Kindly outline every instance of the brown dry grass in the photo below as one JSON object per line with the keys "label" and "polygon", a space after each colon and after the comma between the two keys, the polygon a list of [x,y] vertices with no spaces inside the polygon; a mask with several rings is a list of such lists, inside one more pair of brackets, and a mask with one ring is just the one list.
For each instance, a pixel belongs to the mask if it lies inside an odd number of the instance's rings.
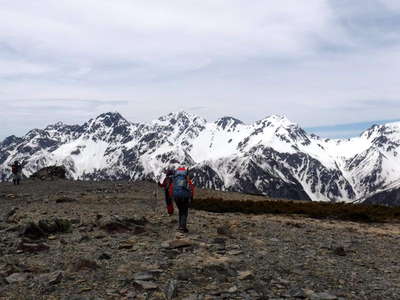
{"label": "brown dry grass", "polygon": [[206,199],[195,199],[192,204],[192,208],[211,212],[222,213],[231,213],[238,212],[248,214],[265,214],[302,215],[313,218],[322,219],[333,219],[360,222],[365,222],[369,223],[376,222],[400,222],[400,207],[389,207],[374,205],[348,204],[342,203],[307,202],[274,200],[258,201],[246,200],[242,201],[230,200],[226,200],[219,198],[208,198]]}

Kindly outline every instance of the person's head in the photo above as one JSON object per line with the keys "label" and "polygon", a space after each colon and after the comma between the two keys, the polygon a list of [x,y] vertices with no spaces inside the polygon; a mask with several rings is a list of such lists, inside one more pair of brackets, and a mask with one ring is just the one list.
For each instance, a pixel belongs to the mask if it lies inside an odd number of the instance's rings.
{"label": "person's head", "polygon": [[19,165],[19,162],[17,160],[13,163],[16,165]]}

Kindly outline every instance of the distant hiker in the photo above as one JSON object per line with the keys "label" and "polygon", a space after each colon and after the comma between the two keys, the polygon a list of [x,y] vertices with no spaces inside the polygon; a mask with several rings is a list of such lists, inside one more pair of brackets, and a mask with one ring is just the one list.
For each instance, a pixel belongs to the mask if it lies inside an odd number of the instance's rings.
{"label": "distant hiker", "polygon": [[13,184],[15,185],[19,185],[22,175],[22,165],[17,161],[15,161],[11,166],[12,173],[13,179]]}
{"label": "distant hiker", "polygon": [[166,205],[167,207],[167,211],[169,215],[172,215],[174,211],[174,208],[172,194],[172,186],[173,182],[174,172],[173,170],[167,170],[166,172],[166,176],[163,181],[162,183],[158,183],[159,186],[163,188],[164,188],[165,198]]}
{"label": "distant hiker", "polygon": [[179,225],[178,230],[182,232],[187,233],[188,232],[187,225],[188,211],[190,203],[193,198],[194,192],[194,187],[190,178],[189,178],[187,169],[183,168],[178,168],[175,172],[173,179],[172,194],[179,211]]}

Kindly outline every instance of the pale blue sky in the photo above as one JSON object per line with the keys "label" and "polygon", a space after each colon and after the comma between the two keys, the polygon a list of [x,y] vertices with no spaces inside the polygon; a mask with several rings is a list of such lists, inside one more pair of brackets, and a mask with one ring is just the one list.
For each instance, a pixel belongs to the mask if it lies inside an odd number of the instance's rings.
{"label": "pale blue sky", "polygon": [[105,111],[119,111],[130,121],[148,121],[171,111],[188,110],[212,121],[227,114],[250,123],[272,114],[282,114],[303,127],[336,136],[330,128],[347,137],[361,128],[357,125],[335,126],[339,124],[368,124],[386,120],[400,120],[400,2],[396,0],[307,0],[255,1],[235,0],[157,0],[149,1],[109,0],[10,1],[0,0],[0,135],[0,139],[12,134],[22,135],[30,129],[61,121],[68,123],[81,123]]}

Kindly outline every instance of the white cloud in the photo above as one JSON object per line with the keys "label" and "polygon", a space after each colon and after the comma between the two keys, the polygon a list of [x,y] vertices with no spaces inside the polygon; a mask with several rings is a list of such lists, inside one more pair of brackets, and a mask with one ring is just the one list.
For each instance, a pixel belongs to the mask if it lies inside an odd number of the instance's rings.
{"label": "white cloud", "polygon": [[[272,1],[214,0],[130,1],[126,0],[50,1],[0,1],[0,33],[0,105],[22,101],[14,117],[12,110],[1,125],[4,131],[14,134],[15,122],[22,128],[18,132],[57,118],[66,122],[79,121],[107,109],[116,110],[121,109],[121,101],[126,101],[122,113],[131,120],[145,121],[169,111],[194,107],[205,107],[197,112],[211,120],[227,113],[249,122],[274,113],[284,114],[302,125],[311,126],[394,118],[397,113],[387,102],[380,107],[372,108],[361,101],[391,100],[397,102],[400,89],[397,80],[400,63],[398,34],[394,16],[399,13],[398,1],[380,0],[346,3],[324,0],[308,0],[306,6],[303,1],[291,0]],[[93,99],[110,102],[87,109],[84,113],[79,113],[79,102],[51,101],[61,99]],[[23,122],[30,109],[36,112],[30,123]],[[65,110],[65,103],[70,103],[71,109]],[[357,115],[350,107],[358,107]]]}

